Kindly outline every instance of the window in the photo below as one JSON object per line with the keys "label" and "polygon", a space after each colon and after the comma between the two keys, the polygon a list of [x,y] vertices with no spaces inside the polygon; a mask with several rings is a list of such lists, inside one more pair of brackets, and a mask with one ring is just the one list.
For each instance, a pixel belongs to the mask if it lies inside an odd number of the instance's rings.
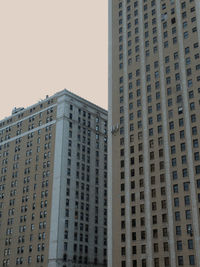
{"label": "window", "polygon": [[181,131],[180,132],[180,139],[184,138],[185,137],[184,132],[184,130],[183,130]]}
{"label": "window", "polygon": [[181,149],[181,151],[185,151],[186,147],[185,148],[185,143],[181,143],[180,145]]}
{"label": "window", "polygon": [[163,150],[164,149],[160,149],[159,152],[159,157],[163,157],[163,153],[164,155]]}
{"label": "window", "polygon": [[184,155],[181,157],[182,163],[182,164],[186,164],[187,162],[186,155]]}
{"label": "window", "polygon": [[172,172],[173,180],[176,180],[178,177],[177,171],[174,171]]}
{"label": "window", "polygon": [[196,169],[196,174],[200,174],[200,165],[198,165],[194,168]]}
{"label": "window", "polygon": [[194,154],[194,158],[196,162],[197,161],[200,159],[199,152],[195,152]]}
{"label": "window", "polygon": [[194,255],[190,255],[189,257],[189,261],[190,265],[195,265],[195,259]]}
{"label": "window", "polygon": [[188,82],[188,85],[189,88],[192,87],[193,84],[191,79],[189,80],[188,80],[187,84]]}
{"label": "window", "polygon": [[171,145],[171,154],[175,154],[176,152],[176,148],[174,144],[172,147]]}
{"label": "window", "polygon": [[168,232],[167,228],[163,228],[163,237],[168,237]]}
{"label": "window", "polygon": [[177,250],[182,250],[182,241],[177,241]]}
{"label": "window", "polygon": [[157,60],[156,62],[155,60],[154,64],[154,68],[158,68],[158,64],[159,65]]}
{"label": "window", "polygon": [[193,146],[194,148],[198,148],[198,139],[194,139],[193,142]]}
{"label": "window", "polygon": [[191,211],[190,210],[186,210],[185,213],[186,220],[187,218],[188,220],[191,219]]}
{"label": "window", "polygon": [[175,207],[179,207],[179,198],[174,198],[174,205]]}
{"label": "window", "polygon": [[187,71],[187,76],[189,76],[193,73],[192,72],[191,68],[188,68]]}
{"label": "window", "polygon": [[146,237],[145,231],[141,231],[141,238],[143,241]]}
{"label": "window", "polygon": [[160,137],[158,139],[158,144],[159,146],[163,144],[163,139],[164,138]]}
{"label": "window", "polygon": [[138,247],[134,246],[132,248],[132,254],[137,254],[137,248]]}
{"label": "window", "polygon": [[184,199],[185,205],[190,205],[190,197],[189,196],[185,196]]}
{"label": "window", "polygon": [[171,134],[170,135],[170,141],[173,142],[175,141],[175,134],[173,133]]}
{"label": "window", "polygon": [[170,130],[174,129],[174,122],[172,121],[170,122],[169,123],[169,128]]}
{"label": "window", "polygon": [[178,256],[178,264],[179,266],[183,266],[183,256]]}
{"label": "window", "polygon": [[158,252],[159,250],[158,243],[154,243],[154,252]]}
{"label": "window", "polygon": [[184,39],[188,39],[189,35],[187,31],[185,32],[184,33]]}
{"label": "window", "polygon": [[176,221],[180,221],[180,212],[178,211],[176,212],[175,213],[175,219]]}
{"label": "window", "polygon": [[160,103],[157,103],[156,106],[156,110],[159,111],[161,110],[161,106]]}
{"label": "window", "polygon": [[185,54],[188,54],[190,51],[189,47],[186,47],[185,50]]}
{"label": "window", "polygon": [[194,248],[193,244],[193,240],[191,239],[189,239],[188,242],[188,249],[193,249]]}
{"label": "window", "polygon": [[165,41],[164,44],[164,48],[167,48],[168,46],[168,41]]}
{"label": "window", "polygon": [[187,57],[185,63],[186,61],[186,65],[188,65],[192,62],[191,61],[190,57]]}
{"label": "window", "polygon": [[161,114],[158,114],[157,117],[157,122],[160,122],[162,117],[161,118]]}
{"label": "window", "polygon": [[159,81],[156,81],[155,86],[156,89],[159,89],[159,85],[160,87]]}
{"label": "window", "polygon": [[179,118],[179,125],[180,127],[184,126],[184,121],[182,117],[180,120]]}
{"label": "window", "polygon": [[154,267],[159,267],[159,258],[154,258]]}
{"label": "window", "polygon": [[173,187],[173,189],[174,193],[178,193],[178,184],[175,184]]}
{"label": "window", "polygon": [[162,196],[166,194],[166,192],[165,187],[161,187],[161,194]]}
{"label": "window", "polygon": [[177,92],[181,90],[181,85],[179,84],[176,85],[176,90]]}
{"label": "window", "polygon": [[158,134],[161,133],[162,133],[162,126],[160,124],[157,128]]}
{"label": "window", "polygon": [[193,122],[191,123],[196,122],[196,116],[197,115],[193,114],[191,116],[191,122]]}
{"label": "window", "polygon": [[178,73],[175,74],[175,79],[176,81],[180,80],[180,74]]}
{"label": "window", "polygon": [[153,136],[153,128],[152,128],[150,129],[149,130],[149,136]]}
{"label": "window", "polygon": [[187,169],[186,168],[182,170],[182,173],[183,177],[187,177],[188,175]]}
{"label": "window", "polygon": [[165,59],[165,63],[169,63],[169,56],[166,56]]}
{"label": "window", "polygon": [[200,64],[199,64],[197,65],[196,66],[196,70],[200,70]]}
{"label": "window", "polygon": [[196,135],[197,133],[197,127],[192,127],[192,135]]}
{"label": "window", "polygon": [[170,84],[171,83],[171,79],[172,78],[168,77],[166,79],[166,84]]}
{"label": "window", "polygon": [[148,122],[149,120],[149,125],[153,124],[153,118],[151,117],[149,117]]}
{"label": "window", "polygon": [[163,245],[164,251],[168,251],[168,242],[164,242]]}
{"label": "window", "polygon": [[163,34],[163,36],[165,39],[168,35],[166,30]]}
{"label": "window", "polygon": [[176,235],[181,235],[181,226],[176,226]]}
{"label": "window", "polygon": [[172,166],[176,166],[176,158],[172,158]]}
{"label": "window", "polygon": [[184,181],[183,186],[184,191],[189,191],[189,182],[185,182]]}

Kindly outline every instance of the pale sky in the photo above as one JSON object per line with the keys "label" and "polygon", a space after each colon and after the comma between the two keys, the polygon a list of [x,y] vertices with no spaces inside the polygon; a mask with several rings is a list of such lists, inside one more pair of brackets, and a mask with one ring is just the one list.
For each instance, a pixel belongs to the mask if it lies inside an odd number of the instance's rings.
{"label": "pale sky", "polygon": [[0,90],[1,94],[0,103],[0,120],[11,115],[11,112],[14,107],[27,107],[45,98],[46,95],[51,95],[65,88],[104,108],[107,108],[107,33],[107,11],[108,0],[0,0]]}

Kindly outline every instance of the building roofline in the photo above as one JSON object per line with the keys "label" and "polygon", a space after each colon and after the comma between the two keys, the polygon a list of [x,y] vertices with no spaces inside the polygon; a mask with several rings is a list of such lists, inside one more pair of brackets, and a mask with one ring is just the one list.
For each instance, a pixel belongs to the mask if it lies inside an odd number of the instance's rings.
{"label": "building roofline", "polygon": [[2,122],[10,119],[15,116],[16,116],[21,113],[38,105],[38,104],[42,104],[49,100],[51,100],[53,98],[58,97],[63,95],[67,95],[73,98],[77,99],[77,100],[82,102],[89,106],[98,110],[106,115],[108,114],[108,111],[97,105],[88,100],[84,99],[84,98],[77,95],[73,93],[66,89],[62,89],[64,90],[59,91],[51,96],[49,96],[47,95],[45,99],[41,100],[36,103],[32,105],[22,109],[18,112],[2,119],[0,121],[1,124]]}
{"label": "building roofline", "polygon": [[58,92],[53,96],[58,96],[67,95],[78,100],[79,101],[83,102],[87,105],[99,110],[101,112],[105,113],[106,116],[108,112],[106,109],[105,109],[99,106],[84,98],[75,94],[70,91],[66,89],[63,90]]}

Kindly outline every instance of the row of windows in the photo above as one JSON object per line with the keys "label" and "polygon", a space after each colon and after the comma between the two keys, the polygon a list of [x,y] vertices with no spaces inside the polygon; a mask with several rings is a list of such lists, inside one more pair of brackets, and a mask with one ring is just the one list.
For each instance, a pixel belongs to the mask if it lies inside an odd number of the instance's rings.
{"label": "row of windows", "polygon": [[[144,260],[133,260],[132,263],[132,267],[139,267],[139,266],[143,267],[147,267],[147,264],[146,259],[142,259]],[[188,259],[189,263],[189,265],[195,265],[195,256],[193,255],[189,255]],[[184,257],[182,256],[178,256],[177,258],[178,266],[183,266],[184,264]],[[161,260],[158,258],[154,258],[154,267],[158,267],[162,266],[160,262]],[[170,265],[170,261],[168,257],[165,257],[164,260],[164,265],[165,267],[169,267]],[[122,261],[121,263],[121,267],[126,267],[126,261]]]}
{"label": "row of windows", "polygon": [[[12,128],[10,127],[12,126],[9,127],[4,130],[0,131],[0,135],[3,135],[4,133],[5,131],[5,133],[10,132]],[[34,129],[35,125],[33,123],[31,124],[28,125],[28,130]],[[51,120],[52,122],[53,117],[51,116],[46,118],[46,123],[50,122]],[[22,133],[22,129],[18,129],[16,132],[16,135],[20,135]],[[35,116],[31,117],[29,119],[29,123],[35,120]],[[17,123],[17,128],[22,127],[22,122],[23,121]],[[33,137],[33,133],[29,134],[28,134],[27,138],[28,136],[28,138]],[[41,120],[38,122],[38,126],[41,126],[42,125],[42,121]],[[9,138],[6,139],[6,135],[3,140],[3,137],[1,137],[1,141],[6,140]],[[42,112],[39,116],[40,116],[41,119],[41,116]],[[51,112],[53,112],[52,110]]]}
{"label": "row of windows", "polygon": [[[8,124],[12,122],[13,121],[13,117],[10,117],[12,118],[6,120],[2,122],[0,122],[0,127],[4,126],[6,123]],[[29,110],[29,114],[30,113],[34,112],[37,108],[38,107],[40,107],[40,109],[43,108],[43,104],[42,103],[36,107],[34,107],[28,110],[27,113]],[[18,119],[24,117],[24,112],[21,112],[17,115]],[[53,103],[54,101],[53,97],[52,99],[48,100],[46,103],[49,105]],[[51,108],[47,110],[52,110],[52,108]],[[24,109],[19,110],[21,111]]]}
{"label": "row of windows", "polygon": [[[80,263],[87,264],[88,262],[88,258],[87,256],[83,257],[82,255],[80,256],[75,255],[74,254],[73,259],[71,262],[73,263],[77,263],[82,264]],[[94,257],[94,260],[92,262],[93,262],[92,264],[96,265],[98,264],[98,260],[97,257]],[[67,256],[68,255],[64,254],[63,261],[66,262],[67,260]],[[105,258],[103,264],[106,265],[107,263],[107,262]],[[67,265],[63,265],[63,267],[67,267]],[[91,262],[91,260],[89,261]]]}
{"label": "row of windows", "polygon": [[[177,250],[181,251],[183,248],[183,243],[182,241],[178,241],[176,242],[177,248]],[[188,247],[188,249],[194,249],[193,240],[191,239],[189,239],[187,243]],[[153,251],[155,252],[159,252],[159,245],[158,243],[154,243],[153,246]],[[143,254],[147,253],[146,252],[146,245],[141,245],[140,248],[140,252]],[[164,251],[168,251],[169,249],[168,244],[169,243],[165,242],[163,244],[163,249]],[[137,255],[137,246],[132,246],[132,255]],[[125,247],[121,247],[121,254],[122,256],[126,254],[126,252]]]}

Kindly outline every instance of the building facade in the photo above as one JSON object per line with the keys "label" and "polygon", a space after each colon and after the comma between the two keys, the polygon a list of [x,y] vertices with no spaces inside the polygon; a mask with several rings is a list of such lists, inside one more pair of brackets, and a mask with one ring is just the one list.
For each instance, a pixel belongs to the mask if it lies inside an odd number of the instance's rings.
{"label": "building facade", "polygon": [[200,0],[109,0],[109,102],[108,185],[108,267],[151,267],[200,266],[200,218],[199,214],[200,202],[200,156],[199,152],[200,140],[200,7]]}
{"label": "building facade", "polygon": [[107,112],[101,108],[75,95],[67,90],[64,90],[26,109],[14,109],[12,115],[0,122],[0,248],[0,266],[12,266],[67,267],[81,267],[106,266],[106,247],[107,233],[106,228],[107,218]]}

